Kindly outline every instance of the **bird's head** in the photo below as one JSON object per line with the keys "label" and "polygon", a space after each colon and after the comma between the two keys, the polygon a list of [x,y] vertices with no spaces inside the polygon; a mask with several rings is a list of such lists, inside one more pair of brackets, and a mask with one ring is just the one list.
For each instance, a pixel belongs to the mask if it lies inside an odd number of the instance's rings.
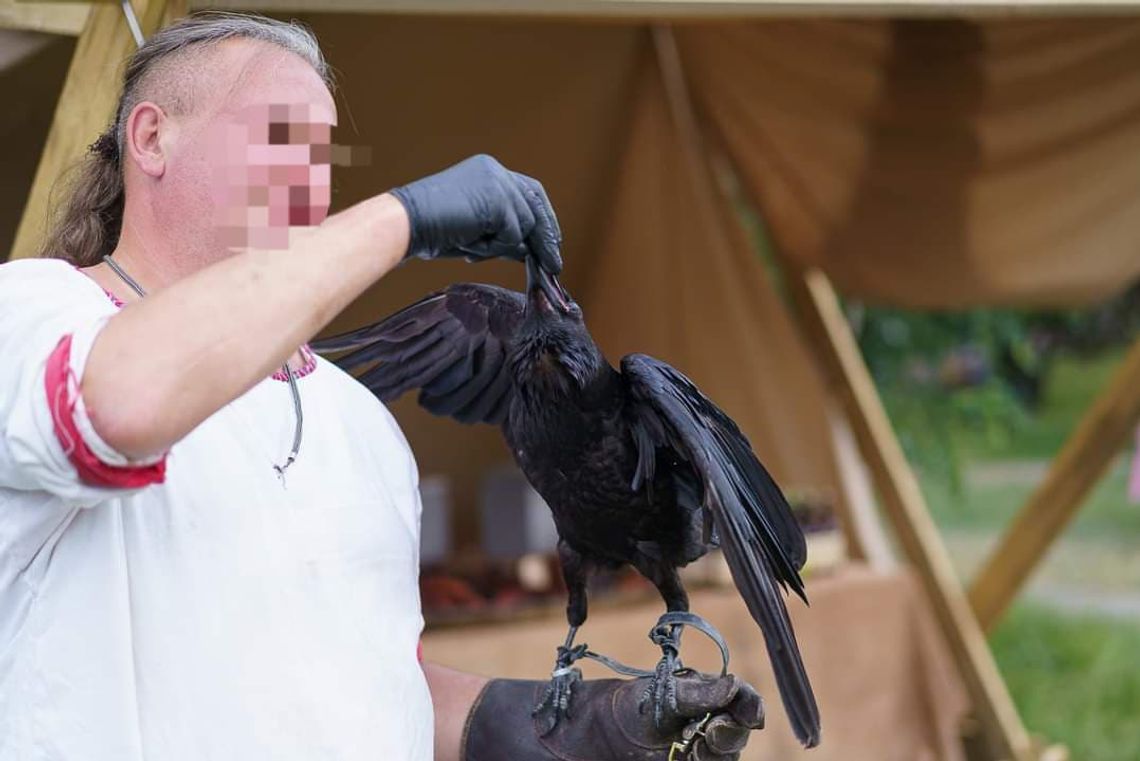
{"label": "bird's head", "polygon": [[526,259],[527,275],[527,298],[524,321],[516,337],[513,354],[513,364],[517,381],[522,385],[537,383],[567,392],[574,386],[584,388],[606,363],[585,326],[582,311],[555,277],[540,267],[532,256]]}

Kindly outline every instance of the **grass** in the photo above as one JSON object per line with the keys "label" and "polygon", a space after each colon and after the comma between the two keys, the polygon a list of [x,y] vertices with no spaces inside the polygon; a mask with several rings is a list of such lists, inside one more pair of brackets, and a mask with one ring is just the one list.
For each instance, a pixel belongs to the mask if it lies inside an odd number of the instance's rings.
{"label": "grass", "polygon": [[1086,761],[1121,761],[1140,758],[1140,625],[1113,620],[1065,615],[1040,607],[1024,604],[1015,607],[990,638],[995,656],[1026,725],[1052,741],[1067,744],[1074,759]]}
{"label": "grass", "polygon": [[[992,650],[1027,727],[1054,742],[1063,742],[1081,761],[1120,761],[1140,758],[1140,621],[1072,614],[1029,602],[1017,603],[990,638]],[[955,484],[935,474],[919,475],[934,518],[958,553],[955,564],[963,571],[989,552],[978,553],[979,544],[997,536],[1019,510],[1035,486],[1035,478],[1015,469],[1003,478],[1001,461],[1050,461],[1094,399],[1105,388],[1122,355],[1122,351],[1090,359],[1061,356],[1051,369],[1041,409],[1003,436],[958,429],[952,432],[967,476]],[[1140,594],[1140,563],[1135,562],[1135,548],[1140,542],[1140,507],[1127,499],[1130,451],[1111,466],[1042,568],[1037,580],[1044,584],[1062,584],[1126,594]],[[989,471],[990,477],[977,477],[981,466]]]}
{"label": "grass", "polygon": [[[981,482],[968,478],[957,495],[944,480],[923,479],[923,489],[936,522],[945,530],[969,531],[998,530],[1006,526],[1023,505],[1034,488],[1034,483],[1013,480],[1003,483],[996,479]],[[1140,542],[1140,505],[1130,503],[1127,496],[1129,458],[1125,457],[1115,463],[1096,486],[1065,536],[1112,541]]]}

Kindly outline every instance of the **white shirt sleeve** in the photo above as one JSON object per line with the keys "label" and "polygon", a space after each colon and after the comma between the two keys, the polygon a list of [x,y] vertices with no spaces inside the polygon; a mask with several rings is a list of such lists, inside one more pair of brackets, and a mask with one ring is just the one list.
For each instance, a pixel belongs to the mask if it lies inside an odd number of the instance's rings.
{"label": "white shirt sleeve", "polygon": [[93,341],[116,308],[98,286],[68,264],[58,260],[31,259],[0,264],[0,487],[48,492],[76,506],[90,506],[161,480],[163,460],[133,463],[104,442],[94,430],[78,388]]}

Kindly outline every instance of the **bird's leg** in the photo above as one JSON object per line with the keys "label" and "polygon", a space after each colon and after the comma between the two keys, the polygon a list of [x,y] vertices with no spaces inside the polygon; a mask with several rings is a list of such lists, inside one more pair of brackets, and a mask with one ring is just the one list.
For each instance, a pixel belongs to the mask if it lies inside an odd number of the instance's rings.
{"label": "bird's leg", "polygon": [[541,716],[543,735],[555,727],[562,717],[570,718],[569,704],[574,685],[582,679],[580,670],[573,667],[573,663],[582,657],[586,646],[573,647],[573,643],[578,627],[571,624],[564,644],[558,648],[551,681],[546,688],[542,698],[534,710],[534,716]]}
{"label": "bird's leg", "polygon": [[[681,634],[681,627],[674,625],[663,625],[659,623],[650,631],[649,638],[661,648],[663,655],[641,698],[642,709],[652,703],[655,723],[660,726],[665,718],[676,715],[677,709],[676,682],[675,673],[683,668],[679,653]],[[665,601],[668,612],[689,610],[688,598],[675,569],[658,567],[651,577]]]}
{"label": "bird's leg", "polygon": [[563,717],[570,718],[570,702],[574,685],[582,679],[581,671],[572,665],[584,655],[587,648],[585,644],[575,647],[573,643],[578,629],[585,620],[587,612],[586,585],[586,564],[583,558],[563,541],[559,543],[559,555],[563,573],[569,595],[567,610],[569,628],[565,643],[558,648],[551,681],[532,714],[540,718],[540,732],[544,735],[551,731]]}

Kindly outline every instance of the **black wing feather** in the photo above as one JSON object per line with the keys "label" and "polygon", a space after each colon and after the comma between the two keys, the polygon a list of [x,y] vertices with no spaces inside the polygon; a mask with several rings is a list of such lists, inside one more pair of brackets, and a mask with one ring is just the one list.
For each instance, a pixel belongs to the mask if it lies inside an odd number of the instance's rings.
{"label": "black wing feather", "polygon": [[450,416],[464,423],[485,422],[500,425],[506,417],[512,386],[508,363],[509,345],[525,313],[525,295],[495,286],[466,283],[454,285],[428,296],[374,324],[312,343],[314,349],[322,353],[348,352],[334,361],[346,371],[360,373],[357,378],[383,401],[390,401],[413,389],[420,389],[419,404],[435,415]]}
{"label": "black wing feather", "polygon": [[451,340],[440,340],[430,345],[415,355],[403,361],[384,361],[373,366],[370,370],[359,376],[359,380],[385,401],[396,398],[408,390],[416,388],[445,372],[461,359],[459,348]]}
{"label": "black wing feather", "polygon": [[635,485],[652,480],[657,447],[665,447],[695,470],[703,487],[703,504],[710,515],[735,582],[751,614],[762,629],[783,702],[797,737],[809,748],[819,743],[819,713],[779,587],[790,588],[807,602],[799,572],[806,558],[806,542],[779,487],[754,455],[746,437],[725,413],[702,394],[690,380],[669,365],[644,355],[633,354],[622,359],[622,376],[635,403],[634,438],[640,451]]}
{"label": "black wing feather", "polygon": [[[461,420],[470,416],[470,410],[473,402],[478,402],[481,397],[494,395],[491,385],[501,370],[503,347],[496,343],[480,345],[471,353],[470,358],[472,364],[463,382],[446,388],[435,382],[424,387],[420,402],[427,409],[437,415],[451,416]],[[503,373],[504,377],[509,381],[509,373]]]}
{"label": "black wing feather", "polygon": [[446,396],[461,388],[468,382],[474,380],[475,354],[475,347],[468,338],[465,352],[461,350],[459,361],[451,365],[443,372],[420,384],[424,392],[433,396]]}

